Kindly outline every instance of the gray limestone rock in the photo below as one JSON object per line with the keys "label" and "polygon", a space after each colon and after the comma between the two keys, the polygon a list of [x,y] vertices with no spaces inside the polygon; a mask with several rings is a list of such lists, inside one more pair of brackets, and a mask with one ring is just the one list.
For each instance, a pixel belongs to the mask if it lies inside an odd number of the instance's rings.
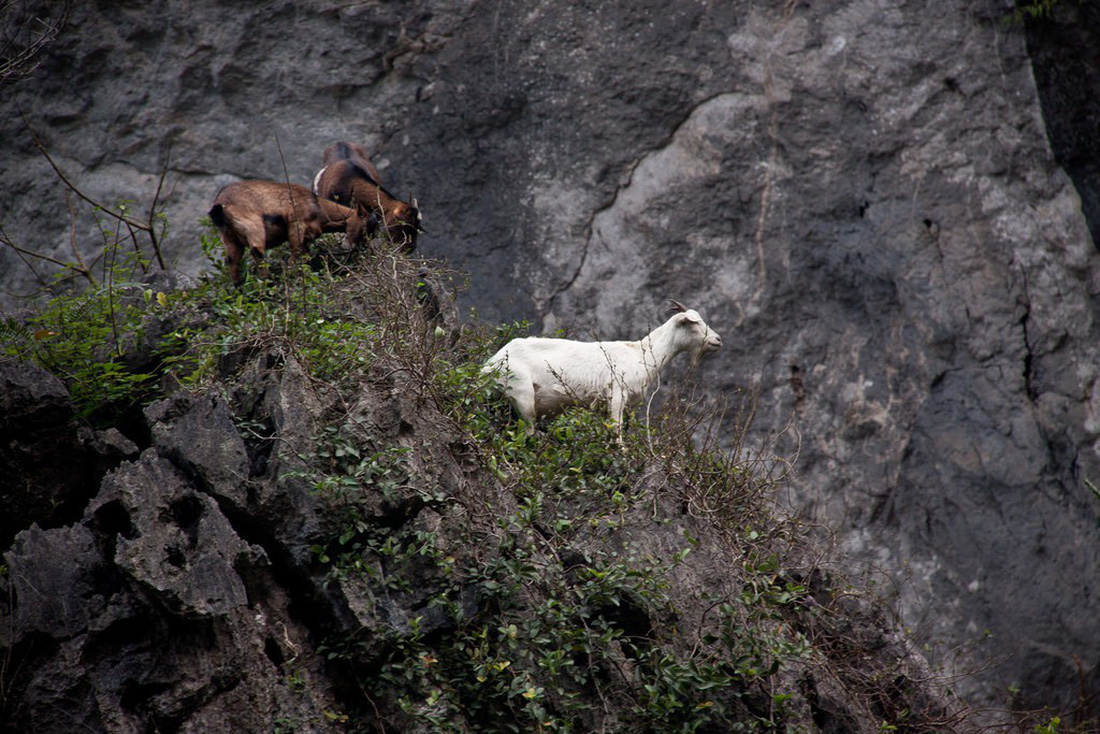
{"label": "gray limestone rock", "polygon": [[[206,489],[223,476],[220,468],[198,460],[181,468],[151,449],[107,475],[80,523],[44,530],[35,525],[21,532],[5,555],[7,603],[0,605],[0,640],[7,662],[3,721],[29,731],[65,731],[74,726],[89,731],[271,731],[282,723],[310,731],[326,731],[324,712],[336,709],[329,683],[315,655],[303,655],[310,638],[309,614],[293,611],[285,577],[279,582],[265,549],[244,539]],[[301,684],[291,687],[286,680],[298,676]]]}
{"label": "gray limestone rock", "polygon": [[[221,184],[248,176],[310,182],[326,145],[348,139],[368,147],[388,187],[417,195],[426,219],[419,252],[470,271],[473,287],[464,299],[488,319],[529,317],[544,329],[627,339],[656,324],[667,296],[698,308],[728,344],[697,376],[715,403],[755,395],[758,441],[781,434],[775,450],[798,459],[790,499],[800,512],[835,529],[839,548],[851,562],[872,564],[893,579],[904,619],[938,654],[964,646],[959,668],[981,670],[958,684],[974,703],[1001,705],[1008,685],[1020,689],[1022,706],[1071,702],[1079,657],[1087,689],[1099,687],[1100,505],[1086,483],[1100,476],[1100,356],[1095,311],[1100,265],[1077,190],[1095,210],[1095,182],[1072,184],[1046,139],[1061,118],[1044,120],[1023,27],[1003,22],[1011,5],[1000,0],[674,3],[414,3],[226,5],[205,0],[178,6],[81,3],[30,79],[5,88],[0,108],[1,223],[12,240],[51,255],[66,253],[71,239],[63,188],[33,148],[19,109],[75,183],[103,202],[134,198],[146,207],[167,164],[164,208],[173,224],[165,251],[174,268],[193,273],[208,267],[199,247],[200,219]],[[5,288],[25,292],[32,281],[10,248],[0,251]],[[81,247],[96,248],[98,230],[83,218],[74,225]]]}
{"label": "gray limestone rock", "polygon": [[66,524],[79,519],[102,474],[138,452],[137,446],[115,428],[99,431],[76,424],[69,392],[60,378],[30,362],[0,361],[0,501],[4,509],[0,516],[0,545],[7,548],[18,532],[34,525],[45,528]]}

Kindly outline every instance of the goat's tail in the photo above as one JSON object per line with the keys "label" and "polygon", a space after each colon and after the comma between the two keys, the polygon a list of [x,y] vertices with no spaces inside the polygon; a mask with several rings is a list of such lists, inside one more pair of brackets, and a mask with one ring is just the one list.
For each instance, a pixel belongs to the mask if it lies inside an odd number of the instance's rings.
{"label": "goat's tail", "polygon": [[225,228],[227,222],[222,204],[216,204],[209,210],[208,215],[215,227],[221,229]]}

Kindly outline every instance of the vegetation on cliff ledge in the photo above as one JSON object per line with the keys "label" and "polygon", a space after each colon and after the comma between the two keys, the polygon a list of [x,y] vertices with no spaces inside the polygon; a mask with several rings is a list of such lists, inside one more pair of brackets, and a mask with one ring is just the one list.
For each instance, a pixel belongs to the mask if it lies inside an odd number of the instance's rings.
{"label": "vegetation on cliff ledge", "polygon": [[[309,493],[323,520],[310,534],[286,542],[308,544],[308,573],[319,591],[308,604],[332,604],[335,611],[311,624],[311,649],[280,659],[288,688],[305,690],[323,675],[338,701],[318,722],[270,712],[276,730],[421,731],[949,731],[965,722],[880,607],[823,568],[796,523],[776,513],[771,498],[786,464],[723,432],[723,425],[747,426],[751,404],[718,405],[697,395],[691,383],[665,388],[632,419],[621,448],[601,413],[577,409],[546,423],[529,437],[479,369],[485,358],[526,325],[491,326],[456,316],[452,305],[458,277],[438,264],[413,261],[376,242],[369,251],[280,266],[234,290],[218,270],[183,288],[137,277],[135,258],[118,256],[102,280],[82,292],[53,298],[31,316],[4,321],[4,356],[38,363],[65,379],[81,419],[95,425],[137,426],[143,406],[177,393],[219,394],[228,401],[258,481]],[[289,369],[300,375],[306,426],[281,424],[259,397],[257,374],[278,375]],[[212,236],[204,242],[214,262],[217,244]]]}

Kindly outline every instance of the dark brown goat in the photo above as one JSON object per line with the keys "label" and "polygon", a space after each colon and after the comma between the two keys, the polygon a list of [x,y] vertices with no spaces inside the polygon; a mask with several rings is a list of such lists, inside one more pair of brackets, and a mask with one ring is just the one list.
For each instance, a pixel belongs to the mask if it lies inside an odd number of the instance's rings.
{"label": "dark brown goat", "polygon": [[305,187],[294,184],[264,180],[247,180],[226,185],[217,195],[209,212],[210,219],[218,229],[226,251],[226,260],[233,282],[240,284],[240,263],[247,248],[258,263],[267,249],[289,241],[292,257],[301,255],[309,243],[325,232],[345,232],[350,242],[357,246],[362,244],[364,226],[356,210],[328,201],[321,201]]}
{"label": "dark brown goat", "polygon": [[365,149],[357,144],[345,142],[338,142],[328,147],[323,154],[323,166],[327,166],[339,160],[345,160],[352,161],[363,170],[370,180],[379,186],[382,178],[371,161]]}
{"label": "dark brown goat", "polygon": [[328,200],[356,209],[366,224],[367,235],[374,236],[380,225],[390,240],[403,246],[408,253],[415,249],[417,235],[424,231],[421,225],[422,217],[414,198],[411,203],[398,199],[382,187],[378,171],[370,161],[362,147],[352,143],[339,142],[326,149],[323,156],[324,166],[314,178],[314,191],[321,200]]}

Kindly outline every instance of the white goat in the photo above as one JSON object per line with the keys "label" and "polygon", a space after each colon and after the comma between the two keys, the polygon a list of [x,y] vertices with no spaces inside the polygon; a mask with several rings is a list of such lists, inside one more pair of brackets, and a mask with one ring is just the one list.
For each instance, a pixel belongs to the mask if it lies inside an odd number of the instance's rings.
{"label": "white goat", "polygon": [[582,342],[565,339],[530,337],[513,339],[488,360],[482,368],[482,373],[497,373],[501,387],[521,417],[526,421],[528,434],[534,433],[536,418],[558,413],[570,406],[606,403],[621,441],[621,423],[625,409],[644,395],[665,367],[681,352],[690,353],[693,368],[703,355],[719,350],[722,338],[706,324],[697,312],[672,301],[676,314],[639,341],[614,341]]}

